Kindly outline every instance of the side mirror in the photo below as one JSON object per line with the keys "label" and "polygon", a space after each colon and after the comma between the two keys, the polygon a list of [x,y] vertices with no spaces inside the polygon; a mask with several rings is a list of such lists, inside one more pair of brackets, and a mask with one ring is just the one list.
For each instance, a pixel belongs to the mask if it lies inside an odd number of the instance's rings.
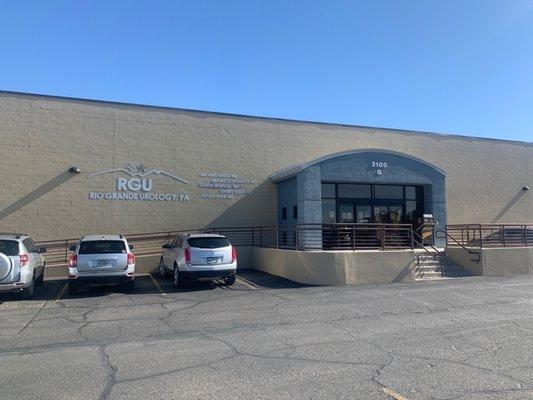
{"label": "side mirror", "polygon": [[167,244],[163,244],[162,247],[164,249],[169,249],[170,248],[170,244],[166,243]]}
{"label": "side mirror", "polygon": [[45,247],[38,247],[38,253],[45,253],[47,252],[47,248]]}
{"label": "side mirror", "polygon": [[130,250],[131,250],[135,247],[133,245],[129,245]]}
{"label": "side mirror", "polygon": [[76,249],[76,245],[72,245],[67,248],[71,251],[75,251]]}

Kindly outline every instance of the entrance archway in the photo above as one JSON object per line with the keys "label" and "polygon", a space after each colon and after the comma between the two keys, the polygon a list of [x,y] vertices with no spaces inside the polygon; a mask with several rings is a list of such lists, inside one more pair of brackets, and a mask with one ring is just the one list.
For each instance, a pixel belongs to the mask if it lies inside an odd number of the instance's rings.
{"label": "entrance archway", "polygon": [[280,225],[289,224],[347,222],[414,223],[425,214],[432,214],[437,227],[444,226],[446,222],[445,172],[433,164],[410,155],[382,149],[360,149],[331,154],[308,162],[291,166],[272,175],[271,180],[276,183],[278,199],[278,221]]}

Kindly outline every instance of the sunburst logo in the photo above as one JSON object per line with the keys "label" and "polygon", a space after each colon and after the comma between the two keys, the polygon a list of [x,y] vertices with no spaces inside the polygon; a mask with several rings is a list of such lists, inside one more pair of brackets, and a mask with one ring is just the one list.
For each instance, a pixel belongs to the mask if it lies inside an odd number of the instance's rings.
{"label": "sunburst logo", "polygon": [[168,172],[161,170],[150,168],[141,163],[137,165],[130,163],[124,167],[97,172],[88,176],[87,178],[110,173],[121,172],[133,177],[145,178],[147,176],[152,174],[165,176],[177,181],[185,184],[189,184],[188,181]]}

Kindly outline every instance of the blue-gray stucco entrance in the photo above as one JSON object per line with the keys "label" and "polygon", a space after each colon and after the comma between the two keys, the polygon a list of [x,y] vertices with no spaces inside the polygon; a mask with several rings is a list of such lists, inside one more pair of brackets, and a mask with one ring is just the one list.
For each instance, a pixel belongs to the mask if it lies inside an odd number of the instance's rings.
{"label": "blue-gray stucco entrance", "polygon": [[278,210],[278,225],[313,223],[322,223],[322,191],[321,186],[322,182],[410,185],[423,186],[424,213],[433,215],[437,227],[445,227],[446,220],[445,173],[436,166],[412,156],[392,151],[376,149],[363,149],[331,154],[312,161],[287,168],[271,176],[277,186]]}

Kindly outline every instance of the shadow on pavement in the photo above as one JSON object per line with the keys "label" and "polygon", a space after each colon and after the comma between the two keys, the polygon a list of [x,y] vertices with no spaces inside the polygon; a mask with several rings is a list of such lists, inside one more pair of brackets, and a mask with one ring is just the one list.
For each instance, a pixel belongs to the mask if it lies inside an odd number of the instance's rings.
{"label": "shadow on pavement", "polygon": [[[41,301],[58,300],[70,298],[86,298],[101,297],[116,293],[123,293],[127,295],[144,294],[158,294],[194,292],[220,289],[224,290],[245,291],[271,289],[292,289],[306,286],[292,281],[255,270],[238,270],[236,283],[231,286],[226,286],[223,281],[213,281],[191,282],[180,288],[174,288],[171,277],[162,278],[156,274],[146,274],[135,276],[135,288],[133,292],[128,293],[121,290],[120,286],[109,285],[82,287],[77,295],[69,295],[67,289],[68,279],[55,279],[47,280],[40,286],[36,288],[34,296],[30,301]],[[18,293],[0,293],[0,303],[8,301],[22,301]]]}

